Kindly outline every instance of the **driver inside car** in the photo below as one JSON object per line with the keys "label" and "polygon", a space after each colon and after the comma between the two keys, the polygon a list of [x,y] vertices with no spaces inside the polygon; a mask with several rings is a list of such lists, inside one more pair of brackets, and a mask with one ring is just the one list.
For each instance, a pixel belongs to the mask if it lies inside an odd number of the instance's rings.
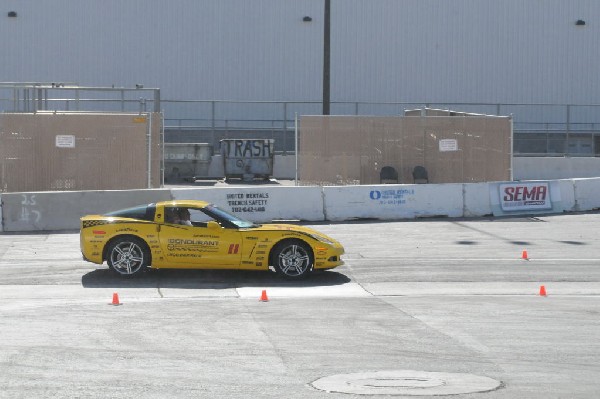
{"label": "driver inside car", "polygon": [[179,217],[179,224],[190,226],[192,226],[192,222],[190,220],[190,213],[188,209],[186,208],[181,208],[178,213]]}
{"label": "driver inside car", "polygon": [[165,222],[167,223],[176,224],[180,224],[180,217],[176,208],[165,208]]}

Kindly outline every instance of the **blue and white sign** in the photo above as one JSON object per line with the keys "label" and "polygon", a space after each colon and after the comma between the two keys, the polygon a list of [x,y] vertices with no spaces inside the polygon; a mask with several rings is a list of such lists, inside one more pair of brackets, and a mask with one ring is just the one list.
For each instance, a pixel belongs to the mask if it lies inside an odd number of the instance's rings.
{"label": "blue and white sign", "polygon": [[375,190],[371,190],[369,195],[370,199],[376,201],[381,205],[401,205],[406,204],[407,198],[409,196],[414,196],[415,190],[411,188],[409,189],[404,188],[402,189],[391,189]]}
{"label": "blue and white sign", "polygon": [[406,218],[444,216],[452,217],[457,216],[462,216],[463,210],[462,184],[445,184],[439,185],[425,184],[407,185],[349,186],[345,187],[331,186],[323,186],[325,215],[327,220],[348,220],[366,218],[373,218],[385,220],[394,220]]}

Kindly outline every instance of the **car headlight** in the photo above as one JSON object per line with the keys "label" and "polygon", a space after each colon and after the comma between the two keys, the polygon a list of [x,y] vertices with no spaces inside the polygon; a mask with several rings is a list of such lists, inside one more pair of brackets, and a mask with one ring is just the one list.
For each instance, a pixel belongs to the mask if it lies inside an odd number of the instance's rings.
{"label": "car headlight", "polygon": [[333,243],[329,238],[314,234],[308,234],[310,237],[318,241],[325,243],[329,245],[334,245],[334,241]]}

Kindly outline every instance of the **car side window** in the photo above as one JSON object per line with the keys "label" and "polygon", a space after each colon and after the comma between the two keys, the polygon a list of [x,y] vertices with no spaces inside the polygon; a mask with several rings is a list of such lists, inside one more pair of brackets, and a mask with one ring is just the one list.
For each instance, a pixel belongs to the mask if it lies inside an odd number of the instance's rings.
{"label": "car side window", "polygon": [[208,222],[211,221],[215,221],[215,219],[206,214],[199,209],[191,209],[193,208],[189,209],[190,213],[190,219],[192,223],[193,226],[200,227],[206,227]]}
{"label": "car side window", "polygon": [[165,207],[164,212],[164,219],[165,223],[175,224],[179,224],[179,217],[177,208],[171,207]]}
{"label": "car side window", "polygon": [[[217,221],[216,219],[202,211],[203,210],[195,208],[173,207],[164,207],[164,222],[170,224],[186,224],[182,222],[182,211],[189,212],[189,219],[185,219],[191,221],[191,226],[198,227],[207,227],[208,221]],[[189,226],[189,222],[187,223]]]}

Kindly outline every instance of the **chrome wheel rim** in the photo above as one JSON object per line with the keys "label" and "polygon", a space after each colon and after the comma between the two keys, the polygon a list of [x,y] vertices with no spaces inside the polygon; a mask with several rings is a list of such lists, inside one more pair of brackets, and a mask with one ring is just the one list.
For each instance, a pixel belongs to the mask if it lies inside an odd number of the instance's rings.
{"label": "chrome wheel rim", "polygon": [[136,244],[132,242],[124,242],[115,246],[111,254],[111,264],[115,271],[125,275],[135,274],[143,265],[144,257],[142,249]]}
{"label": "chrome wheel rim", "polygon": [[303,274],[307,269],[309,267],[310,257],[305,249],[298,245],[290,245],[281,251],[278,257],[278,264],[281,271],[288,276],[298,276]]}

